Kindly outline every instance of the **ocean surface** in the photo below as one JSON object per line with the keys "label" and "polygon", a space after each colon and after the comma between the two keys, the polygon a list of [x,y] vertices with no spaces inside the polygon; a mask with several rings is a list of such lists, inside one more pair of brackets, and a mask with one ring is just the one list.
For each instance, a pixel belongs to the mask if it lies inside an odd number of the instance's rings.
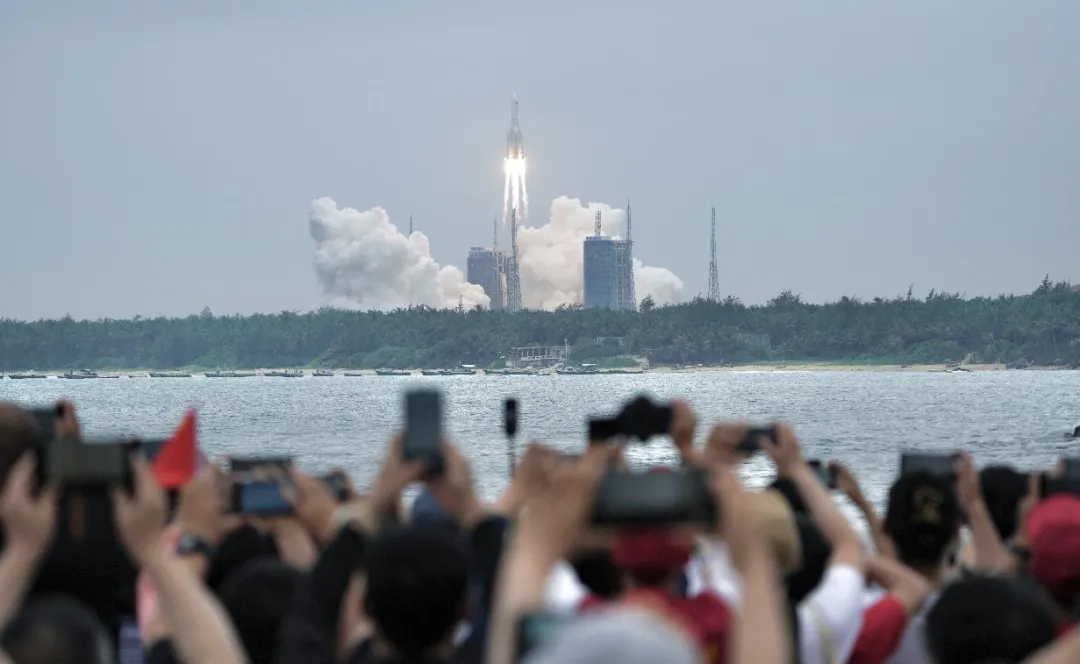
{"label": "ocean surface", "polygon": [[[809,457],[844,460],[856,473],[869,497],[880,504],[897,470],[899,454],[905,450],[944,451],[962,448],[972,451],[979,466],[1005,462],[1024,470],[1047,467],[1063,454],[1080,453],[1080,442],[1063,439],[1080,420],[1080,371],[1007,371],[966,373],[792,372],[721,372],[594,376],[512,376],[273,378],[191,379],[0,380],[0,399],[41,406],[65,397],[75,402],[88,438],[136,434],[148,437],[167,437],[189,407],[198,410],[199,441],[208,454],[292,455],[303,468],[321,472],[337,465],[347,470],[361,487],[369,486],[390,436],[403,422],[403,391],[417,386],[437,386],[444,392],[445,428],[467,455],[482,493],[493,497],[507,482],[507,442],[502,431],[503,400],[511,395],[519,400],[519,447],[527,440],[542,441],[571,452],[583,448],[587,417],[612,414],[625,401],[643,392],[656,399],[685,398],[699,414],[699,441],[704,439],[712,423],[729,418],[763,422],[779,419],[793,423]],[[675,461],[669,439],[629,447],[628,457],[635,466]],[[755,457],[744,470],[752,486],[769,481],[772,465]]]}

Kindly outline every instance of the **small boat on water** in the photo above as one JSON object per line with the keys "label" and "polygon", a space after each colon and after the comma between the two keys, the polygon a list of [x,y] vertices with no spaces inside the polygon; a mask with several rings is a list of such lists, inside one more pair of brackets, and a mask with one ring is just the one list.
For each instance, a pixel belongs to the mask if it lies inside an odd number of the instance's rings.
{"label": "small boat on water", "polygon": [[556,374],[561,375],[592,375],[600,373],[598,367],[589,364],[578,367],[562,367],[556,370]]}
{"label": "small boat on water", "polygon": [[405,370],[379,369],[375,370],[376,375],[381,376],[411,376],[412,372]]}
{"label": "small boat on water", "polygon": [[299,378],[303,376],[303,372],[298,370],[286,370],[282,371],[273,371],[265,372],[263,375],[267,377],[292,378]]}
{"label": "small boat on water", "polygon": [[154,378],[191,378],[193,374],[185,372],[149,372],[149,377]]}
{"label": "small boat on water", "polygon": [[364,373],[357,371],[347,371],[342,374],[346,377],[364,377],[365,375]]}
{"label": "small boat on water", "polygon": [[242,373],[234,371],[217,371],[213,372],[207,372],[203,375],[207,378],[243,378],[252,376],[255,374],[249,373]]}
{"label": "small boat on water", "polygon": [[89,370],[83,369],[76,371],[70,371],[61,375],[59,378],[71,380],[94,379],[100,378],[99,374]]}
{"label": "small boat on water", "polygon": [[24,372],[20,373],[9,374],[7,377],[13,380],[44,379],[47,379],[47,375],[38,373],[30,372]]}
{"label": "small boat on water", "polygon": [[432,370],[421,370],[421,374],[425,376],[443,376],[450,375],[450,372],[448,370],[440,369],[434,369]]}
{"label": "small boat on water", "polygon": [[320,369],[313,372],[313,377],[332,377],[336,375],[332,370]]}

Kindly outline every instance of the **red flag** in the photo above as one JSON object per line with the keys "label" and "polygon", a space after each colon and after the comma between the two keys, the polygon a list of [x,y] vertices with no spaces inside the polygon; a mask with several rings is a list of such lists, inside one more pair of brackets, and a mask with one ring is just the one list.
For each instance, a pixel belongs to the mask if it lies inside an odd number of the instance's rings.
{"label": "red flag", "polygon": [[196,413],[192,409],[186,415],[172,437],[163,446],[154,460],[152,468],[159,485],[166,489],[179,489],[188,483],[196,473],[202,456],[198,449],[196,437]]}

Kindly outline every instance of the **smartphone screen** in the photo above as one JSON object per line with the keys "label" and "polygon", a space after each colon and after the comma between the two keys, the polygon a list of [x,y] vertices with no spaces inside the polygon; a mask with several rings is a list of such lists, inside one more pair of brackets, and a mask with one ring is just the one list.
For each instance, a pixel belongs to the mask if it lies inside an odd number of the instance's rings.
{"label": "smartphone screen", "polygon": [[229,460],[229,468],[231,473],[247,472],[259,468],[269,467],[290,470],[293,466],[293,461],[292,457],[286,456],[274,456],[272,457],[235,457]]}
{"label": "smartphone screen", "polygon": [[424,459],[436,465],[441,460],[440,441],[442,433],[442,419],[441,396],[439,392],[432,390],[415,390],[407,393],[405,397],[406,424],[403,448],[404,457],[408,460]]}
{"label": "smartphone screen", "polygon": [[927,453],[905,453],[901,455],[900,475],[904,476],[917,473],[925,473],[944,478],[948,480],[954,480],[956,476],[955,464],[957,457],[953,454]]}
{"label": "smartphone screen", "polygon": [[293,506],[285,497],[278,482],[254,482],[234,484],[233,505],[235,513],[264,516],[285,515],[293,514]]}
{"label": "smartphone screen", "polygon": [[736,448],[738,452],[745,454],[753,454],[760,450],[760,446],[759,442],[761,437],[765,437],[774,442],[776,438],[775,430],[772,426],[762,427],[751,427],[747,432],[743,440]]}

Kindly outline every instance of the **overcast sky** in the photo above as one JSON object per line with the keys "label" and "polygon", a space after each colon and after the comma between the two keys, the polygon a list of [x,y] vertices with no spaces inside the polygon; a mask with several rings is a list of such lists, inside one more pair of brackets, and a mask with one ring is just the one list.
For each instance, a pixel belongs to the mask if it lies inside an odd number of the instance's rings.
{"label": "overcast sky", "polygon": [[909,287],[987,294],[1032,291],[1044,274],[1080,282],[1080,73],[1080,2],[995,0],[686,2],[546,1],[297,2],[0,0],[0,317],[183,315],[210,306],[217,313],[312,309],[324,302],[313,270],[307,208],[320,195],[362,210],[381,204],[402,228],[412,212],[439,262],[463,266],[469,245],[489,244],[491,218],[500,210],[509,96],[518,93],[535,224],[558,194],[634,208],[636,254],[649,264],[670,268],[686,282],[687,296],[707,290],[709,207],[717,206],[721,291],[759,303],[788,288],[813,301],[903,294]]}

